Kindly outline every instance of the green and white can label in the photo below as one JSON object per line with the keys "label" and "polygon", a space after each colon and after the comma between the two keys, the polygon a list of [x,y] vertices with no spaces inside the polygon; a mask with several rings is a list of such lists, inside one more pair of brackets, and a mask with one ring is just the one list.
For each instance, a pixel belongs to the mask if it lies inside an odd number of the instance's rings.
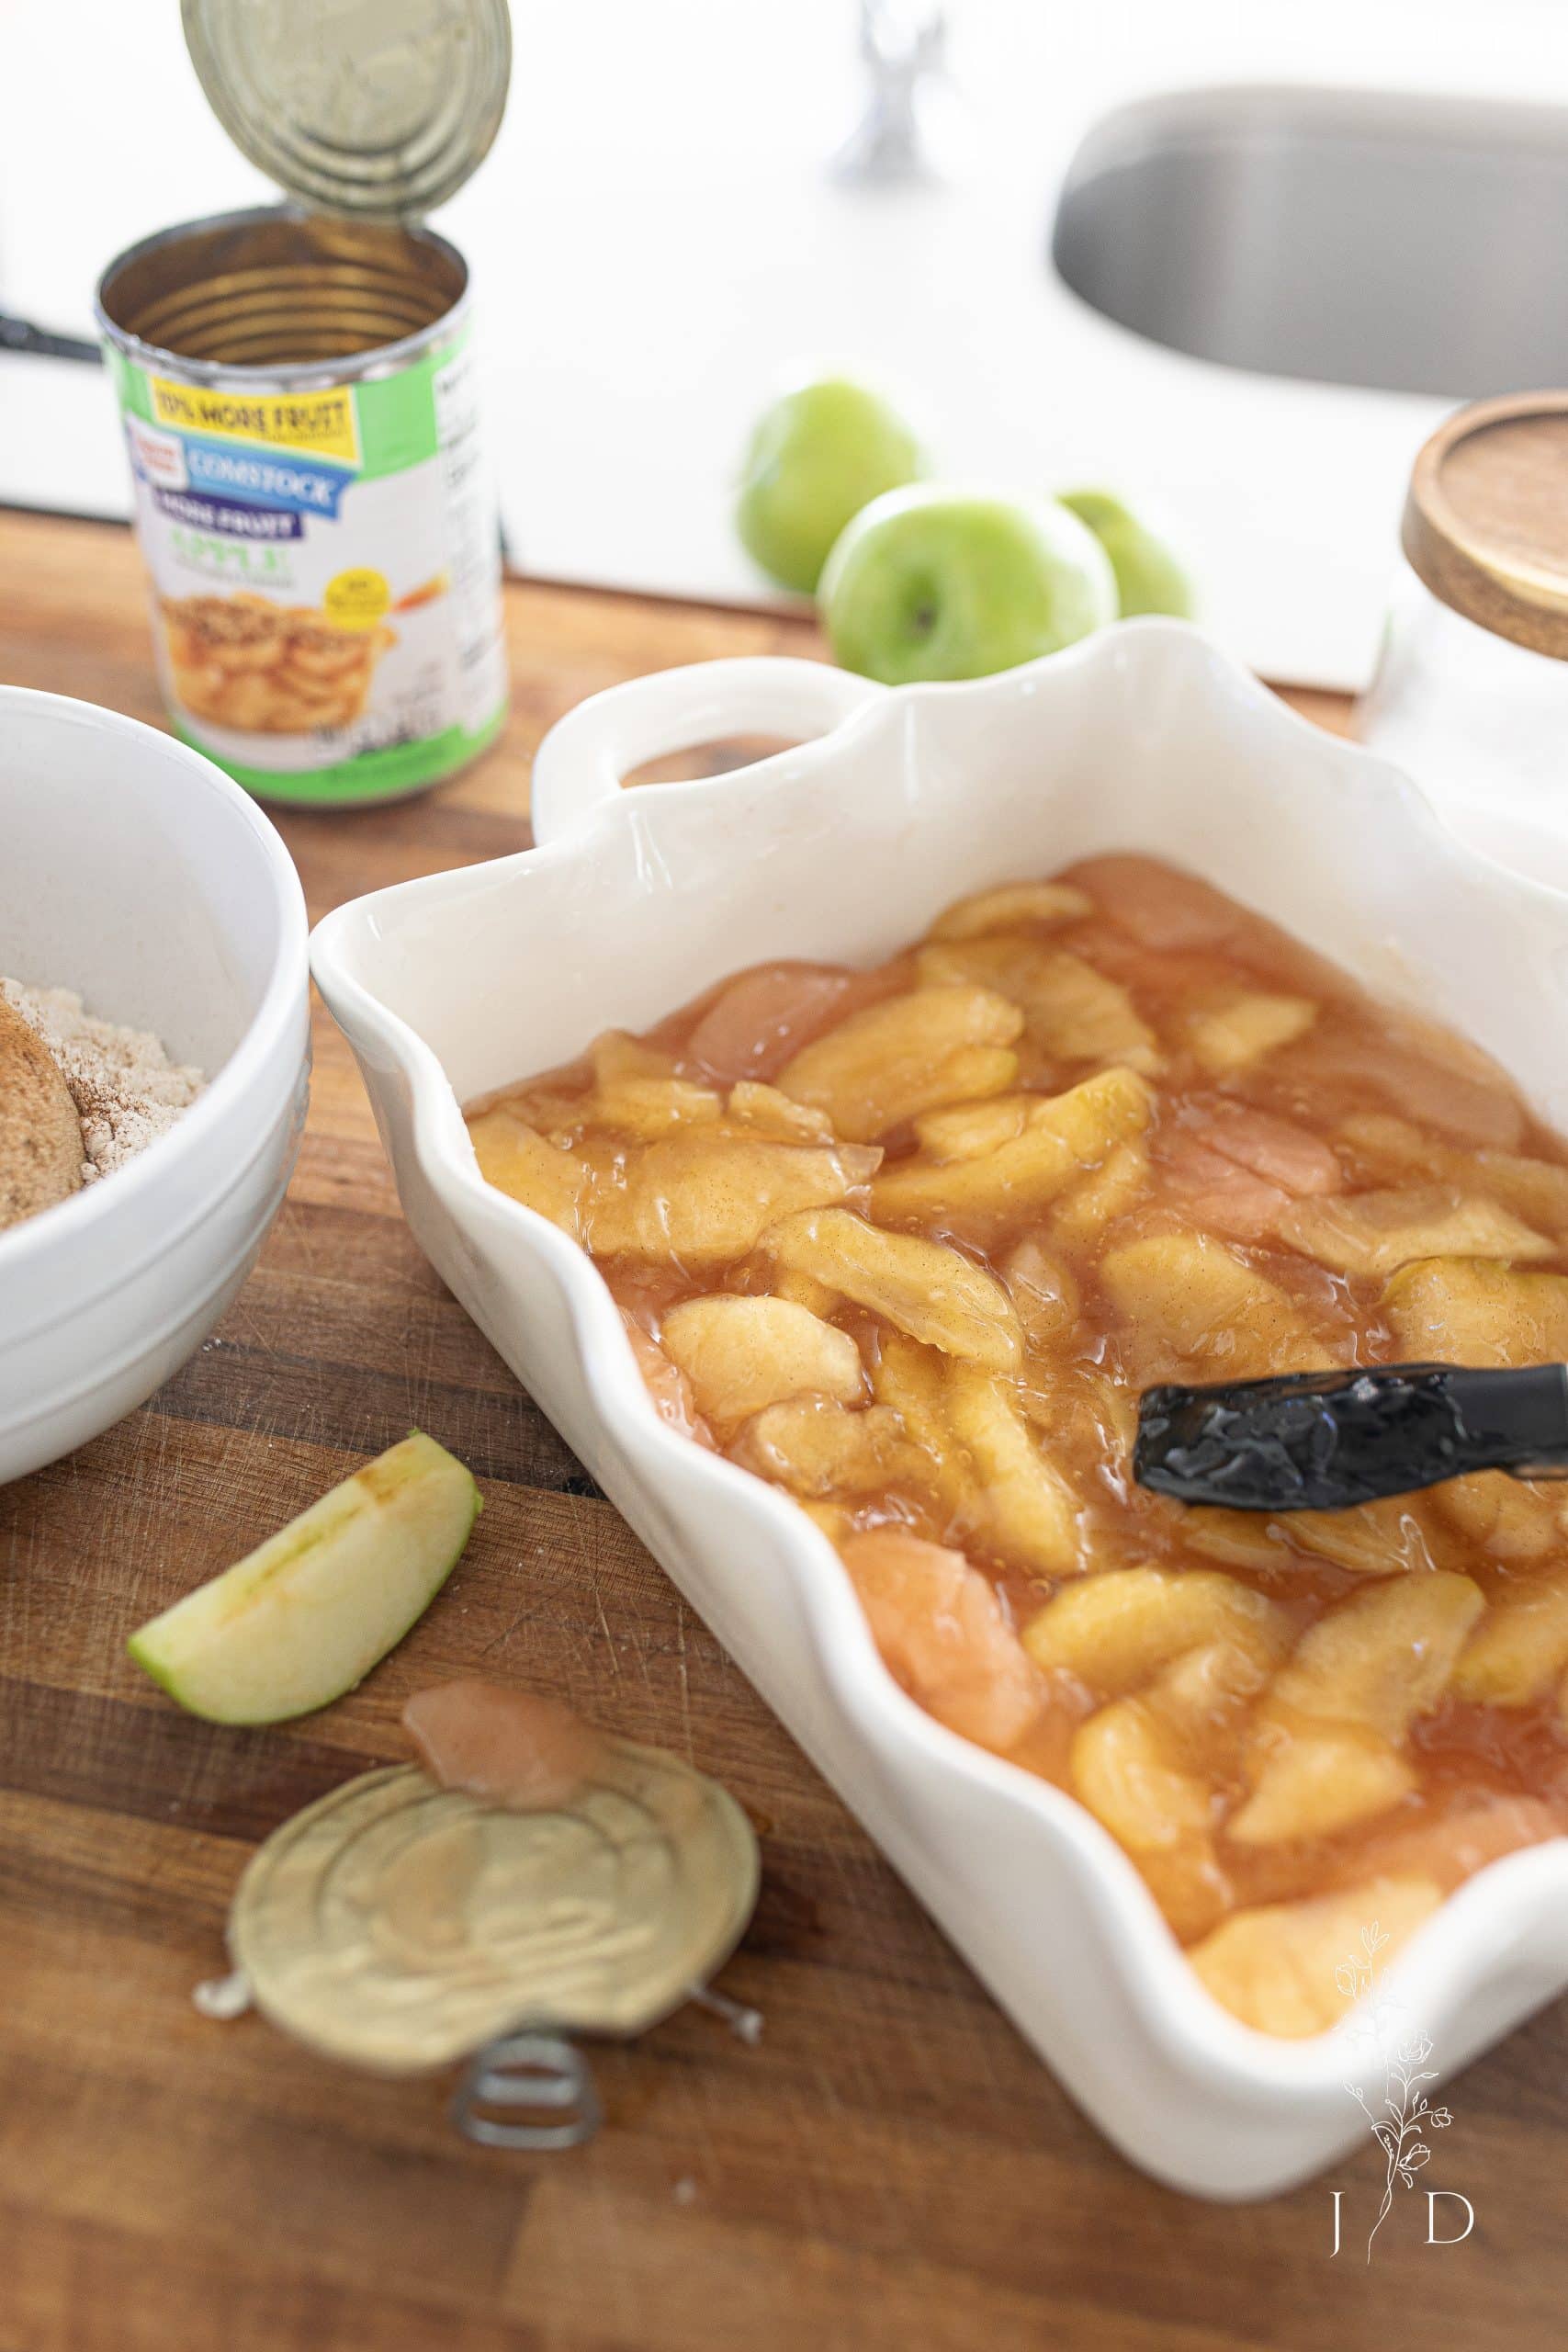
{"label": "green and white can label", "polygon": [[390,373],[299,390],[246,390],[182,379],[176,360],[145,364],[108,346],[132,467],[139,537],[151,577],[154,637],[164,690],[179,732],[254,793],[276,801],[337,807],[392,798],[438,782],[470,760],[500,729],[506,700],[499,542],[492,486],[479,433],[470,329]]}

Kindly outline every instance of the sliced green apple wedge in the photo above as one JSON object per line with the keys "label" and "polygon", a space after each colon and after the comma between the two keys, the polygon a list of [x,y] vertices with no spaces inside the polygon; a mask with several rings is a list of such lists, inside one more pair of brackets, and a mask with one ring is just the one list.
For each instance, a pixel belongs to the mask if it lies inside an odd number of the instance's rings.
{"label": "sliced green apple wedge", "polygon": [[466,1467],[430,1438],[417,1430],[336,1487],[262,1545],[138,1630],[128,1643],[131,1657],[183,1707],[209,1720],[235,1724],[274,1724],[321,1708],[354,1687],[406,1634],[430,1603],[461,1555],[481,1505],[476,1483]]}

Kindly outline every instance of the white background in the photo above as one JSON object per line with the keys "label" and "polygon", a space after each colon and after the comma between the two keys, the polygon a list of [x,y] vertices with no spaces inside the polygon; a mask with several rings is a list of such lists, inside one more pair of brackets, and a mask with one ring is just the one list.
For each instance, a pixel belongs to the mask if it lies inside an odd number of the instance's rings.
{"label": "white background", "polygon": [[[1439,411],[1433,403],[1247,378],[1155,349],[1091,314],[1052,278],[1043,254],[1055,186],[1074,144],[1094,118],[1130,95],[1213,82],[1282,79],[1568,99],[1568,9],[1548,0],[952,0],[952,66],[967,153],[947,189],[894,195],[850,192],[831,182],[825,163],[856,115],[853,0],[514,0],[515,64],[509,119],[489,164],[440,220],[477,266],[493,436],[514,560],[534,571],[689,594],[761,598],[728,526],[728,479],[749,422],[778,375],[817,356],[872,368],[909,389],[950,470],[1014,482],[1100,479],[1162,503],[1204,577],[1213,624],[1272,675],[1354,683],[1371,656],[1408,457]],[[95,276],[113,250],[151,229],[266,194],[209,115],[183,49],[176,0],[0,0],[0,308],[85,332]],[[84,370],[0,357],[0,500],[124,512],[122,461],[104,386]]]}

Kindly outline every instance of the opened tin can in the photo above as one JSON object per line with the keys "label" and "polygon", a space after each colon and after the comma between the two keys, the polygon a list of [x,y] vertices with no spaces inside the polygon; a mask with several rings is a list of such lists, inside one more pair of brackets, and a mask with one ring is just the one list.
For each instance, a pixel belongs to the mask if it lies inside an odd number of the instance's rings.
{"label": "opened tin can", "polygon": [[97,289],[98,319],[126,431],[161,680],[175,729],[253,792],[276,801],[342,807],[392,799],[445,780],[485,747],[501,727],[506,700],[498,514],[479,432],[467,266],[457,250],[414,218],[423,202],[451,191],[480,158],[498,126],[509,58],[504,0],[405,0],[398,9],[186,0],[186,38],[209,97],[236,139],[300,201],[183,225],[144,241],[111,263]]}

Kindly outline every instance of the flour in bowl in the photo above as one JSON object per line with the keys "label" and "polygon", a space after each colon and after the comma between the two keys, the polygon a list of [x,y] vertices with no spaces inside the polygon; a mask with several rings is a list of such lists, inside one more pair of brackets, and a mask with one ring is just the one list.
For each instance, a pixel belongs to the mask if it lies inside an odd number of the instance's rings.
{"label": "flour in bowl", "polygon": [[204,1075],[197,1068],[174,1064],[155,1035],[87,1014],[79,995],[65,989],[40,989],[0,977],[0,991],[42,1038],[63,1075],[80,1117],[84,1148],[83,1183],[90,1182],[118,1169],[170,1128],[203,1089]]}

